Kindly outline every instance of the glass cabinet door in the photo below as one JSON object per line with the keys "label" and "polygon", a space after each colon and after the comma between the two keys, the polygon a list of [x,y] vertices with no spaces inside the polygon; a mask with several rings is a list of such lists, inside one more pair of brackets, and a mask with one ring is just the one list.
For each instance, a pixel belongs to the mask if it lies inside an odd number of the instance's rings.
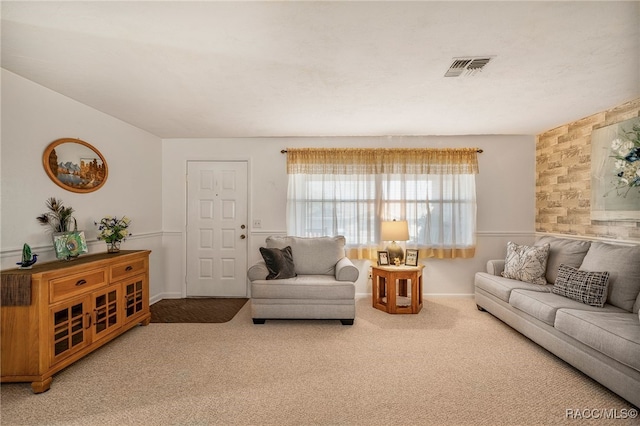
{"label": "glass cabinet door", "polygon": [[146,281],[146,276],[133,277],[130,281],[125,282],[124,286],[125,292],[125,317],[127,321],[134,318],[148,309],[148,297],[146,297],[147,288]]}
{"label": "glass cabinet door", "polygon": [[120,285],[111,286],[104,290],[93,293],[93,339],[97,340],[104,336],[108,335],[112,331],[116,330],[121,326],[122,320],[120,289]]}
{"label": "glass cabinet door", "polygon": [[85,347],[90,341],[90,334],[89,329],[91,325],[91,316],[88,309],[90,299],[86,297],[76,299],[54,306],[50,308],[51,328],[51,342],[50,359],[52,365],[62,360]]}

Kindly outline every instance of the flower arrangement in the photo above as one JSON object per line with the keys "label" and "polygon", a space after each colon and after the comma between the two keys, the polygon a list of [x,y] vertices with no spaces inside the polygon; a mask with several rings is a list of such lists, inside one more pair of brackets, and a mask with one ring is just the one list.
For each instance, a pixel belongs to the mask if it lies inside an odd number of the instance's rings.
{"label": "flower arrangement", "polygon": [[77,231],[77,221],[72,215],[74,211],[72,207],[64,207],[62,200],[59,200],[54,197],[50,197],[46,202],[49,211],[41,215],[36,218],[39,223],[44,226],[49,226],[52,233],[62,232]]}
{"label": "flower arrangement", "polygon": [[131,235],[128,230],[131,221],[127,216],[117,217],[107,216],[102,218],[99,223],[95,223],[98,227],[98,233],[97,237],[99,240],[103,240],[107,243],[109,252],[115,252],[119,251],[119,243],[127,239],[125,238]]}
{"label": "flower arrangement", "polygon": [[625,197],[630,190],[635,187],[640,188],[640,124],[634,124],[630,131],[622,130],[619,138],[614,139],[611,143],[611,157],[615,159],[614,166],[614,172],[617,181],[615,187],[617,194]]}

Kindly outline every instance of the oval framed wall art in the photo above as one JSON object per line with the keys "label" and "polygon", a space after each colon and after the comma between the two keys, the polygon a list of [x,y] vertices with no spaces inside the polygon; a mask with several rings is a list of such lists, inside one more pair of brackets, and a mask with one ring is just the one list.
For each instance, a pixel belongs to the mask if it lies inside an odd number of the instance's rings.
{"label": "oval framed wall art", "polygon": [[102,187],[107,180],[108,170],[106,160],[98,150],[90,144],[79,139],[63,138],[54,141],[48,145],[43,154],[43,165],[47,174],[54,183],[66,190],[78,193],[87,193],[95,191]]}

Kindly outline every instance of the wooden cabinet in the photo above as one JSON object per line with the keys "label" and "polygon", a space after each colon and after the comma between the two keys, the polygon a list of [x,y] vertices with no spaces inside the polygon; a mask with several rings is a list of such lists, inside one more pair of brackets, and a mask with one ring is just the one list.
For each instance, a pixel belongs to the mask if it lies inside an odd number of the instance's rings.
{"label": "wooden cabinet", "polygon": [[[1,382],[32,382],[32,389],[36,394],[49,389],[52,375],[131,328],[139,324],[148,325],[150,321],[149,298],[149,251],[123,251],[117,254],[104,253],[86,256],[70,261],[61,261],[37,264],[30,270],[14,270],[2,271],[2,296],[7,302],[0,306],[1,364]],[[11,292],[21,296],[13,299]]]}

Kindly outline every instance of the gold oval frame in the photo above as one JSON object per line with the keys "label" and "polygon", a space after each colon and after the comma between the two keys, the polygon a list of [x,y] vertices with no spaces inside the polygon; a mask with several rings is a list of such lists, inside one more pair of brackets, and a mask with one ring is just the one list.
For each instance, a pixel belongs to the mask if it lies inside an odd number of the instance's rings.
{"label": "gold oval frame", "polygon": [[[67,138],[62,138],[54,141],[48,145],[43,154],[43,165],[46,173],[55,184],[66,190],[77,193],[87,193],[95,191],[102,187],[108,178],[108,168],[106,160],[98,150],[90,144],[79,139]],[[60,163],[69,164],[71,173],[60,172]],[[65,144],[71,144],[80,145],[80,147],[70,145],[62,149]],[[60,151],[61,160],[58,155]]]}

